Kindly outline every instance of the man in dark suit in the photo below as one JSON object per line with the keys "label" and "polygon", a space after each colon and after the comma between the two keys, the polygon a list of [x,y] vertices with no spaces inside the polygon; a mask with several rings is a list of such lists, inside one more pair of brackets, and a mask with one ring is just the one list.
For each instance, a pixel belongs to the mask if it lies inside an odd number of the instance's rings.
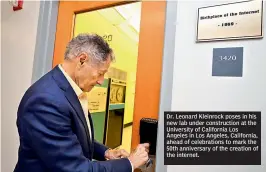
{"label": "man in dark suit", "polygon": [[[145,164],[148,159],[148,144],[140,144],[134,152],[130,154],[123,150],[112,150],[94,140],[93,124],[88,109],[88,101],[85,92],[89,92],[95,85],[103,83],[105,74],[114,58],[112,49],[109,46],[101,37],[95,34],[81,34],[71,40],[66,47],[65,58],[63,63],[57,66],[31,86],[26,92],[21,101],[18,110],[17,123],[20,139],[19,156],[17,164],[14,171],[17,172],[131,172],[135,169]],[[99,161],[93,161],[95,159]]]}

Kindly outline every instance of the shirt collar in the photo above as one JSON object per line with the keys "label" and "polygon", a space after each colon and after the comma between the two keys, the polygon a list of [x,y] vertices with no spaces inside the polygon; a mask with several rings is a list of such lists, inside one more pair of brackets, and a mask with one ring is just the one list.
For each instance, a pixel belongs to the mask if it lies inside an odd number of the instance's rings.
{"label": "shirt collar", "polygon": [[72,79],[65,71],[60,64],[58,66],[59,68],[62,72],[70,84],[76,94],[78,98],[80,98],[84,95],[83,92],[79,87]]}

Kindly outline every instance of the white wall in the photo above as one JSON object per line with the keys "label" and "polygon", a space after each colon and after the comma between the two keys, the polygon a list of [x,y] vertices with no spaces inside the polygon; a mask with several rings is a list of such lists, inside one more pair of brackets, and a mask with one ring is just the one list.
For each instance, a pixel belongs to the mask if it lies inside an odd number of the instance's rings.
{"label": "white wall", "polygon": [[2,111],[1,115],[2,129],[1,137],[2,141],[2,149],[1,153],[2,165],[2,172],[12,172],[17,161],[17,156],[19,141],[16,125],[16,114],[19,102],[26,89],[31,85],[33,63],[36,39],[37,28],[39,12],[40,2],[36,1],[24,1],[24,6],[22,10],[14,12],[8,1],[2,1],[1,12],[2,17],[1,21],[2,29],[2,34],[1,41],[2,49],[1,53],[2,75],[1,81],[2,85],[2,93],[1,97],[2,101]]}
{"label": "white wall", "polygon": [[[266,158],[266,132],[265,132],[266,112],[266,39],[234,41],[225,41],[205,43],[195,43],[197,22],[197,8],[216,4],[227,3],[224,1],[220,2],[216,1],[186,1],[182,0],[177,2],[177,17],[175,51],[174,74],[172,96],[172,106],[171,110],[176,111],[262,111],[262,163],[265,167],[259,166],[173,166],[167,166],[167,172],[218,172],[234,172],[238,171],[245,172],[265,172]],[[236,78],[224,77],[212,77],[212,54],[213,48],[233,47],[240,46],[244,47],[243,73],[243,77]],[[264,13],[264,23],[266,23],[266,13]],[[266,32],[265,27],[263,32]]]}

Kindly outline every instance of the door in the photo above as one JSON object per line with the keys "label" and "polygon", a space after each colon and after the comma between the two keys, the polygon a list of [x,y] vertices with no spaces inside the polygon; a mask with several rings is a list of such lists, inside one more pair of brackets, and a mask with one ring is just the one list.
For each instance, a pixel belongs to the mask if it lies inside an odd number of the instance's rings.
{"label": "door", "polygon": [[[161,79],[164,38],[164,33],[166,2],[162,1],[156,1],[152,2],[146,1],[142,1],[141,14],[139,37],[138,56],[137,68],[134,105],[131,149],[134,149],[139,143],[139,126],[141,118],[154,118],[158,120]],[[79,1],[59,1],[58,17],[53,62],[53,67],[62,62],[64,58],[64,53],[66,45],[72,37],[74,33],[73,29],[76,15],[85,12],[92,11],[114,6],[122,5],[132,3],[132,1],[119,1]]]}

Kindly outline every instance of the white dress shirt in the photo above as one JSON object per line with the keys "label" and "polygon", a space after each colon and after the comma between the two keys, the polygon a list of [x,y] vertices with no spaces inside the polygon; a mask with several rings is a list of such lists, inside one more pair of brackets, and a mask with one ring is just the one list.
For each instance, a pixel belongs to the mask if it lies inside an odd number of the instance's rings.
{"label": "white dress shirt", "polygon": [[65,71],[62,67],[61,65],[58,65],[60,70],[61,70],[64,75],[70,84],[76,94],[79,99],[81,105],[85,116],[85,120],[86,119],[89,131],[90,137],[92,139],[91,129],[90,122],[88,118],[88,101],[87,94],[80,89],[79,87]]}

